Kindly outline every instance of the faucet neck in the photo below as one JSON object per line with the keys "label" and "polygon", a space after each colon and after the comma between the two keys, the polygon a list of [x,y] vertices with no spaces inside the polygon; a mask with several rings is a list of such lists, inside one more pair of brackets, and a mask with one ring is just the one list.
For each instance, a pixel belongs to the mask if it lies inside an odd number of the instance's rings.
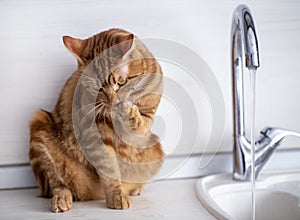
{"label": "faucet neck", "polygon": [[245,68],[252,69],[257,69],[259,66],[259,57],[258,42],[253,19],[250,11],[248,7],[244,5],[239,5],[235,10],[233,14],[232,22],[231,37],[232,40],[231,45],[232,67],[233,100],[234,116],[234,136],[245,136],[245,122],[244,99],[244,72]]}
{"label": "faucet neck", "polygon": [[231,36],[232,76],[233,101],[234,127],[234,152],[235,164],[234,162],[235,175],[240,179],[246,178],[247,172],[249,168],[246,162],[247,151],[249,151],[250,144],[246,137],[245,126],[244,90],[244,72],[245,68],[252,69],[257,69],[259,65],[258,42],[253,19],[250,11],[248,7],[244,5],[240,5],[235,10],[233,14],[232,23]]}

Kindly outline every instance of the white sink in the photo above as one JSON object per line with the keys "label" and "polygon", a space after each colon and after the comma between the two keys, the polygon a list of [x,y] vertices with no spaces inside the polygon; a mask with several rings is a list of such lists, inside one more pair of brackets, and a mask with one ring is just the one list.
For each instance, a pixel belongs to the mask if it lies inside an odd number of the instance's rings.
{"label": "white sink", "polygon": [[[260,174],[259,178],[256,182],[256,220],[284,220],[300,220],[300,171],[297,172]],[[204,177],[198,180],[196,186],[197,195],[202,204],[206,207],[208,211],[218,219],[233,219],[242,220],[251,219],[251,187],[249,182],[240,182],[232,180],[232,174],[218,174],[215,175]]]}

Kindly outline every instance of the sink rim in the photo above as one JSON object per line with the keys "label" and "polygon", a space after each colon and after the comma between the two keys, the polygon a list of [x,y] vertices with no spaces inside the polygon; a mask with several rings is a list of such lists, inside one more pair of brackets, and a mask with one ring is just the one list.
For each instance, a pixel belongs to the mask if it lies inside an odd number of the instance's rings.
{"label": "sink rim", "polygon": [[[244,192],[245,190],[249,191],[251,182],[244,182],[236,181],[232,179],[232,173],[222,173],[203,177],[197,180],[196,185],[196,194],[198,198],[204,207],[214,216],[219,219],[229,219],[233,218],[214,201],[212,193],[216,192],[221,189],[223,190],[227,188],[226,192]],[[297,195],[291,192],[285,192],[275,187],[276,186],[284,183],[295,182],[300,183],[300,170],[296,169],[298,170],[293,170],[277,172],[273,172],[261,173],[256,183],[256,190],[262,190],[286,193],[293,197],[296,197],[300,199],[299,195]],[[235,188],[237,190],[231,190]]]}

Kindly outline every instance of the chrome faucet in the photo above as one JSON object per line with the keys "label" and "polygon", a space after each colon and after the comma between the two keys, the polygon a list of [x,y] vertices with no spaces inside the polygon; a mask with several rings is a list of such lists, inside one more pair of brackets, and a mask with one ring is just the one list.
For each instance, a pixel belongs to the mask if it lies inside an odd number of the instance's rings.
{"label": "chrome faucet", "polygon": [[[245,5],[239,5],[235,10],[233,14],[231,34],[232,75],[233,93],[234,135],[234,168],[233,179],[243,181],[248,181],[251,177],[252,160],[251,153],[251,144],[246,136],[245,130],[244,91],[244,76],[243,76],[245,68],[251,70],[255,70],[260,66],[258,45],[258,41],[253,19],[249,8]],[[256,178],[261,170],[281,141],[286,136],[291,135],[300,137],[299,133],[278,128],[267,128],[262,129],[260,137],[255,141],[255,176]]]}

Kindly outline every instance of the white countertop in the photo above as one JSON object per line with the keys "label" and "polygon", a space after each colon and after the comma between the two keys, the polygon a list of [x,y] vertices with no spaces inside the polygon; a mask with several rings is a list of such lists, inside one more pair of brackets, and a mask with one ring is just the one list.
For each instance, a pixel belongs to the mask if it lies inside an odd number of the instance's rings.
{"label": "white countertop", "polygon": [[31,219],[47,220],[54,219],[107,219],[111,220],[118,219],[127,220],[142,219],[144,220],[151,219],[170,219],[174,220],[179,219],[183,219],[190,220],[195,219],[207,220],[215,218],[208,213],[196,197],[195,190],[195,183],[198,179],[179,179],[175,180],[166,180],[153,183],[147,185],[142,195],[136,197],[132,197],[132,207],[127,210],[114,210],[106,208],[104,201],[75,202],[71,211],[64,213],[52,213],[49,208],[48,199],[36,197],[40,194],[38,189],[0,190],[0,219]]}

